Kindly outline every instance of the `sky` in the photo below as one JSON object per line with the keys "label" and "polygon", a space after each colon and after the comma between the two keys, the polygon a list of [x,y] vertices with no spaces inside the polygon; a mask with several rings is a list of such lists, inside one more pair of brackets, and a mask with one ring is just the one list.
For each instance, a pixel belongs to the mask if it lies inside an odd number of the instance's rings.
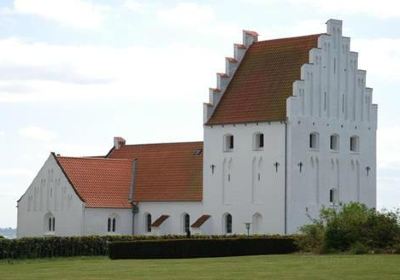
{"label": "sky", "polygon": [[367,70],[367,86],[374,89],[373,102],[378,104],[378,159],[377,198],[378,208],[394,209],[400,206],[400,113],[398,115],[400,75],[400,2],[395,0],[365,1],[277,0],[198,1],[80,0],[0,0],[0,157],[0,227],[16,227],[16,202],[28,187],[51,152],[72,156],[103,155],[111,149],[114,136],[123,136],[128,144],[202,140],[202,103],[208,101],[208,88],[216,85],[216,72],[224,72],[224,57],[233,55],[233,43],[241,43],[242,29],[258,31],[261,40],[326,32],[325,22],[331,18],[343,20],[343,34],[352,38],[350,50],[359,52],[359,68]]}

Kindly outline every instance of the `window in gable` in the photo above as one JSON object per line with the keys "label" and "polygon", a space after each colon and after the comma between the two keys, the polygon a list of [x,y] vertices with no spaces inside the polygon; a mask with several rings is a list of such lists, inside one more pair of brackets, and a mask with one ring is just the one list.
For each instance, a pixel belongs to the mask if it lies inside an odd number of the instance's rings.
{"label": "window in gable", "polygon": [[262,150],[264,147],[264,134],[262,133],[255,133],[254,138],[254,150]]}
{"label": "window in gable", "polygon": [[224,151],[227,152],[233,151],[234,147],[234,136],[230,134],[228,134],[224,136]]}
{"label": "window in gable", "polygon": [[330,136],[330,150],[333,151],[338,151],[339,149],[339,135],[335,134],[334,134]]}
{"label": "window in gable", "polygon": [[309,135],[309,148],[314,149],[318,149],[319,147],[319,134],[315,132]]}
{"label": "window in gable", "polygon": [[351,137],[350,138],[350,151],[353,152],[359,152],[359,137],[357,136],[353,136]]}

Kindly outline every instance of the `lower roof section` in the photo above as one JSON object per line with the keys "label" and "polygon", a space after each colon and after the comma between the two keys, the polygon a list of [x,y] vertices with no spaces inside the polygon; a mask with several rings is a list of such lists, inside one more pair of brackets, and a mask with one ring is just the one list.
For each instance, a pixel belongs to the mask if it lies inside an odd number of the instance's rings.
{"label": "lower roof section", "polygon": [[204,142],[183,142],[181,143],[167,143],[157,144],[127,145],[111,150],[107,157],[109,159],[127,159],[134,160],[133,200],[137,202],[145,201],[149,202],[170,201],[202,201],[203,143]]}

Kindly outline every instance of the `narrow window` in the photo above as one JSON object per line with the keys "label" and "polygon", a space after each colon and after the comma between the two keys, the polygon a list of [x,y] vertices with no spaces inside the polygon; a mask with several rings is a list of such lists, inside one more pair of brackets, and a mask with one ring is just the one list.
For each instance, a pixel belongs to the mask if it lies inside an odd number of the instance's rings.
{"label": "narrow window", "polygon": [[112,221],[112,232],[115,232],[116,230],[116,218],[113,218]]}
{"label": "narrow window", "polygon": [[224,151],[226,152],[233,151],[234,147],[234,136],[229,134],[230,135],[225,135],[224,138]]}
{"label": "narrow window", "polygon": [[187,233],[190,231],[190,218],[189,214],[185,214],[184,217],[184,232]]}
{"label": "narrow window", "polygon": [[232,218],[231,214],[227,214],[225,218],[226,219],[225,223],[226,227],[225,230],[227,234],[233,233],[232,232]]}
{"label": "narrow window", "polygon": [[336,190],[333,188],[332,187],[329,191],[329,202],[331,203],[335,203],[336,201]]}
{"label": "narrow window", "polygon": [[54,233],[55,229],[55,217],[53,217],[52,220],[52,230]]}
{"label": "narrow window", "polygon": [[312,149],[318,149],[318,133],[314,133],[316,132],[309,134],[309,147]]}
{"label": "narrow window", "polygon": [[350,151],[354,152],[358,152],[359,150],[359,137],[357,136],[354,136],[350,137]]}
{"label": "narrow window", "polygon": [[254,137],[254,149],[256,150],[260,150],[264,148],[264,134],[262,133],[256,133]]}
{"label": "narrow window", "polygon": [[52,219],[53,218],[49,217],[48,222],[48,231],[51,232],[52,228]]}
{"label": "narrow window", "polygon": [[108,232],[112,231],[111,230],[111,218],[108,218],[107,229]]}
{"label": "narrow window", "polygon": [[146,232],[151,232],[151,228],[152,220],[151,214],[147,214],[146,217]]}
{"label": "narrow window", "polygon": [[333,151],[338,151],[339,149],[339,136],[335,134],[330,136],[330,150]]}

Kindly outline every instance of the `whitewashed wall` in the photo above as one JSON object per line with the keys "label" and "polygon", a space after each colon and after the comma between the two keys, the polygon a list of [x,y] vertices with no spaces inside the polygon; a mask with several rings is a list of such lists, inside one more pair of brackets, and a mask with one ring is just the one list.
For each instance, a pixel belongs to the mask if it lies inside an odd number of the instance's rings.
{"label": "whitewashed wall", "polygon": [[[83,219],[84,205],[76,194],[52,155],[51,154],[31,184],[18,203],[17,237],[30,237],[48,235],[67,236],[78,235],[82,235],[83,231]],[[55,218],[55,232],[48,232],[48,220],[44,217],[50,212]]]}
{"label": "whitewashed wall", "polygon": [[[135,234],[141,235],[144,234],[152,235],[157,234],[157,235],[168,234],[185,234],[184,230],[183,215],[186,213],[190,215],[190,224],[193,224],[202,214],[203,207],[201,202],[142,202],[138,203],[139,211],[135,216]],[[152,222],[156,221],[161,215],[169,215],[169,219],[165,220],[161,227],[158,229],[153,228],[151,233],[146,233],[146,221],[145,216],[149,213],[152,217]]]}
{"label": "whitewashed wall", "polygon": [[[284,190],[285,168],[285,124],[277,122],[269,123],[204,126],[204,133],[203,198],[204,213],[212,216],[211,225],[213,234],[225,234],[223,217],[227,213],[232,214],[233,233],[246,233],[245,222],[252,222],[251,231],[267,233],[284,233]],[[230,152],[224,152],[224,138],[225,134],[232,134],[234,138],[234,149]],[[254,150],[254,137],[255,133],[264,133],[264,148],[260,150]],[[278,170],[276,170],[275,163],[279,163]],[[214,165],[214,174],[212,174],[212,165]]]}
{"label": "whitewashed wall", "polygon": [[[132,209],[101,208],[85,208],[84,217],[84,222],[85,226],[84,233],[86,235],[111,235],[128,234],[132,234]],[[108,218],[116,218],[116,225],[115,232],[108,232]]]}
{"label": "whitewashed wall", "polygon": [[[350,51],[350,38],[342,37],[342,22],[337,20],[328,20],[327,25],[327,35],[321,35],[318,42],[318,49],[310,50],[310,63],[302,66],[301,73],[301,80],[294,83],[293,94],[287,101],[288,125],[288,232],[295,232],[300,226],[311,221],[308,216],[316,217],[321,206],[331,206],[329,199],[329,190],[333,188],[337,189],[338,198],[336,205],[352,201],[364,202],[368,207],[376,207],[376,150],[377,106],[372,103],[372,89],[365,87],[366,71],[357,69],[357,60],[358,54]],[[319,149],[309,149],[309,134],[317,131],[319,135]],[[330,137],[333,133],[339,135],[340,142],[338,151],[330,151]],[[359,138],[359,152],[350,152],[350,138],[356,134]],[[300,174],[300,162],[303,166]],[[368,166],[370,170],[367,177],[367,170]]]}

